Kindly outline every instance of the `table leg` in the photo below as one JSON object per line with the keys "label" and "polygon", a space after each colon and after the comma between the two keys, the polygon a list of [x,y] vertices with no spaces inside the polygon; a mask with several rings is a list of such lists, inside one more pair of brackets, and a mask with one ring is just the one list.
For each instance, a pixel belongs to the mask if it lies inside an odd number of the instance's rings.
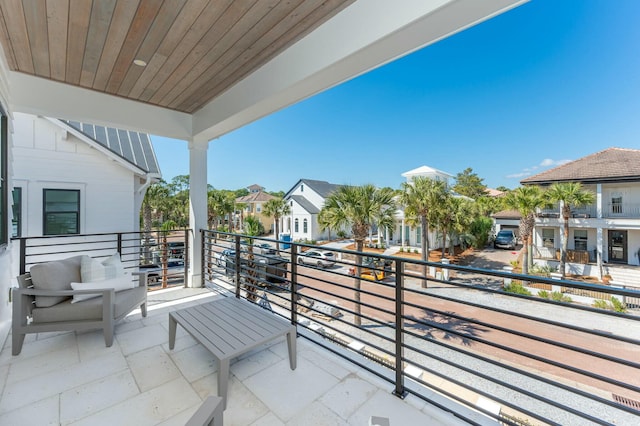
{"label": "table leg", "polygon": [[289,357],[290,365],[291,370],[295,370],[297,365],[297,360],[296,339],[297,333],[295,329],[287,333],[287,341]]}
{"label": "table leg", "polygon": [[169,349],[173,349],[175,345],[176,332],[177,326],[177,322],[173,317],[172,315],[169,315]]}
{"label": "table leg", "polygon": [[224,409],[226,409],[227,405],[228,382],[229,378],[230,361],[229,357],[225,359],[219,360],[218,375],[218,395],[223,398]]}

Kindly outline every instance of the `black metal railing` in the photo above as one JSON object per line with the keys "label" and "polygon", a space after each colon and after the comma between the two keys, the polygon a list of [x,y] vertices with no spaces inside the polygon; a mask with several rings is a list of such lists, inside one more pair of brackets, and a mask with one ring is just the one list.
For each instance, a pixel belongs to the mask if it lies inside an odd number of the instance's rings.
{"label": "black metal railing", "polygon": [[[477,421],[443,402],[437,395],[445,396],[507,424],[638,424],[640,413],[633,404],[624,404],[619,401],[640,401],[640,312],[626,309],[621,300],[640,297],[640,292],[603,285],[544,278],[385,255],[377,252],[358,253],[352,250],[329,248],[336,256],[333,267],[318,267],[305,252],[323,247],[280,241],[287,248],[279,253],[267,253],[255,244],[267,242],[275,248],[275,240],[202,231],[203,275],[207,283],[224,286],[234,295],[251,299],[285,317],[298,326],[300,335],[342,356],[347,349],[351,361],[389,381],[395,395],[413,394],[472,423]],[[572,300],[567,289],[590,291],[608,295],[608,299]],[[551,291],[539,290],[542,284],[550,286]],[[371,360],[382,368],[371,368]]]}
{"label": "black metal railing", "polygon": [[[184,266],[173,269],[169,268],[167,278],[173,282],[186,283],[189,263],[189,230],[176,230],[144,232],[128,232],[51,236],[29,237],[21,237],[12,239],[18,245],[19,275],[27,272],[32,265],[48,261],[62,259],[77,255],[85,254],[98,259],[110,256],[116,251],[120,253],[122,262],[125,270],[134,270],[151,266],[161,267],[163,250],[167,250],[166,256],[171,259],[177,258],[184,262]],[[160,275],[161,271],[149,274],[154,283],[160,280],[155,278]],[[168,240],[165,247],[164,240]]]}

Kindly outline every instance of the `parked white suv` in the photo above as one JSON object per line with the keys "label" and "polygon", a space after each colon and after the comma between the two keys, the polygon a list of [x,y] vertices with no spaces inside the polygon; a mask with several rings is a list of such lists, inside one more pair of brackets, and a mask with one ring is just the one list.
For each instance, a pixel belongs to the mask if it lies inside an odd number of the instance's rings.
{"label": "parked white suv", "polygon": [[320,267],[329,267],[335,265],[335,256],[333,252],[329,251],[324,251],[312,249],[302,253],[298,257],[298,263],[302,265],[314,265]]}

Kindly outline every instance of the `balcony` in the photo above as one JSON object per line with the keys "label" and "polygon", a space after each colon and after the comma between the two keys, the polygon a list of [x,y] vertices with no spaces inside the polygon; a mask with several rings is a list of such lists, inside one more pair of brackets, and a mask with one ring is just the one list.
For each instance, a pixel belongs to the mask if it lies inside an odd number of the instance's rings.
{"label": "balcony", "polygon": [[[19,424],[41,412],[42,423],[81,424],[124,424],[134,418],[137,424],[183,424],[205,396],[216,393],[215,364],[206,351],[180,329],[176,349],[168,351],[167,311],[215,297],[244,297],[254,291],[261,303],[298,326],[299,368],[290,372],[285,347],[281,342],[243,357],[232,364],[232,378],[225,420],[228,424],[251,424],[255,422],[306,423],[322,417],[330,424],[366,424],[370,416],[389,417],[392,424],[524,424],[610,424],[637,424],[640,418],[640,365],[636,359],[640,347],[639,292],[592,284],[556,280],[378,255],[358,268],[356,252],[335,249],[338,264],[326,269],[298,264],[298,259],[310,245],[294,244],[281,254],[286,261],[281,270],[265,268],[256,253],[254,261],[242,262],[240,237],[203,232],[205,289],[173,289],[150,292],[150,298],[159,300],[145,320],[135,313],[117,327],[114,347],[105,349],[101,333],[39,335],[27,341],[20,356],[12,357],[6,346],[0,356],[0,370],[3,381],[0,423]],[[531,289],[544,285],[594,291],[628,301],[628,311],[623,314],[586,305],[500,291],[503,284],[516,281]],[[221,261],[217,253],[226,248],[237,248],[235,259]],[[358,271],[372,278],[356,285]],[[70,251],[57,241],[51,252]],[[183,299],[170,296],[190,292],[198,293]],[[99,250],[110,250],[101,236]],[[253,279],[255,288],[243,287]],[[87,236],[82,250],[89,250]],[[38,251],[45,251],[40,241]]]}
{"label": "balcony", "polygon": [[[604,204],[602,212],[603,218],[640,218],[640,204],[624,203],[609,203],[605,205]],[[580,219],[597,218],[597,205],[591,205],[589,206],[579,207],[572,209],[571,217],[575,219]],[[537,216],[541,218],[561,218],[559,208],[542,209]]]}

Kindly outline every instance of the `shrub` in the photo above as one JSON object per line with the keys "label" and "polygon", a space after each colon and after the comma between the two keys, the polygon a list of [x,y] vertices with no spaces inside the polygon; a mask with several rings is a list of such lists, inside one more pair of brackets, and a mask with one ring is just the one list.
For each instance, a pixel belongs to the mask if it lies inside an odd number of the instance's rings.
{"label": "shrub", "polygon": [[616,312],[622,313],[626,313],[627,309],[626,305],[618,299],[615,297],[611,297],[611,301],[613,310]]}
{"label": "shrub", "polygon": [[563,293],[557,291],[551,293],[551,299],[558,302],[572,302],[572,299],[568,296],[563,294]]}
{"label": "shrub", "polygon": [[341,230],[337,232],[337,237],[343,239],[345,239],[347,236],[346,232],[343,230]]}
{"label": "shrub", "polygon": [[413,252],[416,254],[417,254],[420,252],[416,249],[415,248]]}
{"label": "shrub", "polygon": [[513,283],[503,286],[503,291],[510,293],[518,294],[523,295],[530,296],[532,295],[530,291],[522,286],[522,284],[515,282],[511,282]]}
{"label": "shrub", "polygon": [[404,248],[402,247],[400,247],[399,252],[402,253],[404,252]]}
{"label": "shrub", "polygon": [[599,309],[609,309],[610,307],[608,302],[602,299],[597,299],[599,300],[595,300],[592,306]]}
{"label": "shrub", "polygon": [[549,297],[549,292],[545,290],[542,290],[538,291],[537,295],[542,298],[548,299]]}
{"label": "shrub", "polygon": [[492,219],[486,216],[480,216],[473,221],[470,226],[469,230],[470,234],[474,236],[474,248],[482,248],[486,246],[489,240],[489,234],[493,226],[493,222]]}
{"label": "shrub", "polygon": [[513,268],[519,268],[519,262],[517,260],[513,260],[509,262]]}
{"label": "shrub", "polygon": [[550,277],[550,272],[555,272],[555,268],[552,267],[548,265],[541,265],[533,264],[529,271],[530,274],[535,275],[547,277]]}

